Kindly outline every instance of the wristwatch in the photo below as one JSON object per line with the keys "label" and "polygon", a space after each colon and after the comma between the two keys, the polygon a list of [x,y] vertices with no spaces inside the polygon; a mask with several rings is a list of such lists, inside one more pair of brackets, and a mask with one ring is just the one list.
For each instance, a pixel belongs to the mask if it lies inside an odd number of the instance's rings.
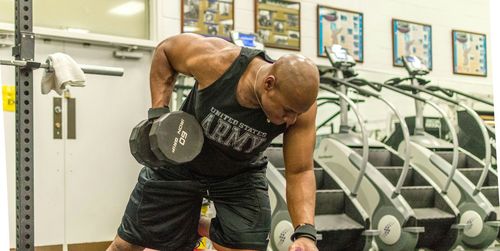
{"label": "wristwatch", "polygon": [[294,232],[291,236],[291,240],[294,241],[299,238],[301,237],[305,237],[310,239],[317,243],[317,239],[316,234],[317,236],[317,230],[316,230],[314,225],[307,223],[303,223],[301,224],[300,224],[296,227]]}

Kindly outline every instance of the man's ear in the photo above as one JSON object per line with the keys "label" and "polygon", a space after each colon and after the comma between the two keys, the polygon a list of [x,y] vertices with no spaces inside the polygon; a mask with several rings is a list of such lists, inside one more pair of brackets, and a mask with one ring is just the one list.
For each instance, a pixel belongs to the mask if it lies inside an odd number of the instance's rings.
{"label": "man's ear", "polygon": [[273,89],[277,87],[276,78],[274,75],[270,75],[266,78],[265,83],[265,90],[268,91]]}

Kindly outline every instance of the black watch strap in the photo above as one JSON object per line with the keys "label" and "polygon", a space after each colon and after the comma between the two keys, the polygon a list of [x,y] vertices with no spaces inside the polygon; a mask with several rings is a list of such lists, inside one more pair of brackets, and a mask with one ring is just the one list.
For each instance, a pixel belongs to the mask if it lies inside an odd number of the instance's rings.
{"label": "black watch strap", "polygon": [[158,118],[164,114],[171,112],[168,106],[165,107],[151,108],[148,111],[148,119],[153,119]]}
{"label": "black watch strap", "polygon": [[314,225],[306,223],[305,224],[301,224],[298,226],[297,227],[291,237],[291,240],[294,241],[299,238],[301,237],[305,237],[310,239],[314,241],[315,242],[317,242],[317,236],[316,238],[317,232],[317,230],[316,230]]}

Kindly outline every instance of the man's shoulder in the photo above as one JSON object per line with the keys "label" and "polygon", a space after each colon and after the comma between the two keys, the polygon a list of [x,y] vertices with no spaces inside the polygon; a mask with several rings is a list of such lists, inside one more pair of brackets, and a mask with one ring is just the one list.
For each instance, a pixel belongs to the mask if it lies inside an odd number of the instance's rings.
{"label": "man's shoulder", "polygon": [[226,47],[223,47],[211,50],[212,51],[206,51],[195,57],[191,63],[192,67],[197,69],[200,74],[197,79],[201,86],[208,86],[224,74],[227,70],[239,56],[241,48],[236,46],[230,46]]}

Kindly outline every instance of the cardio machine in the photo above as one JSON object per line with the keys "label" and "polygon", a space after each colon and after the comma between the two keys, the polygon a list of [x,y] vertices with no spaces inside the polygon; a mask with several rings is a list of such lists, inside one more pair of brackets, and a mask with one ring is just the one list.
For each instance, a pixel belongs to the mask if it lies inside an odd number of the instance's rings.
{"label": "cardio machine", "polygon": [[[341,103],[340,132],[322,140],[315,154],[315,158],[325,169],[330,170],[349,186],[355,183],[356,192],[361,203],[372,218],[372,227],[380,230],[381,234],[376,237],[377,246],[382,250],[412,250],[418,248],[428,248],[434,250],[448,250],[457,245],[461,237],[462,230],[465,226],[458,222],[459,211],[446,196],[442,196],[436,188],[435,184],[418,170],[410,166],[410,156],[407,152],[400,154],[380,142],[373,140],[361,140],[359,135],[351,131],[347,123],[347,106]],[[330,48],[326,48],[327,55],[333,67],[332,72],[333,76],[327,76],[326,70],[322,70],[321,82],[330,85],[321,89],[345,95],[348,88],[356,90],[360,94],[381,100],[391,109],[400,120],[401,129],[406,136],[405,144],[409,145],[409,132],[405,122],[394,106],[377,93],[360,88],[363,85],[368,85],[375,89],[380,90],[376,85],[363,79],[355,78],[356,74],[353,69],[355,62],[341,46],[335,45]],[[364,168],[366,171],[360,185],[352,178]],[[359,128],[364,128],[361,122]],[[352,110],[356,112],[355,106]]]}
{"label": "cardio machine", "polygon": [[[459,146],[477,157],[481,159],[485,158],[484,139],[483,135],[481,133],[481,129],[478,125],[474,117],[464,110],[459,110],[460,106],[454,106],[453,112],[456,113],[458,128],[458,132]],[[424,88],[433,92],[445,94],[445,97],[459,99],[472,100],[480,104],[493,107],[493,102],[484,98],[477,97],[473,95],[457,90],[450,88],[446,88],[435,85],[425,85]],[[490,145],[491,145],[491,154],[494,159],[495,163],[491,165],[496,169],[496,136],[493,125],[487,122],[491,121],[484,121],[484,125],[488,133]],[[494,115],[492,111],[479,111],[475,110],[480,116],[481,114],[490,116]],[[443,128],[445,132],[447,128]]]}
{"label": "cardio machine", "polygon": [[[484,159],[480,159],[459,146],[458,139],[450,119],[446,117],[444,112],[440,111],[453,139],[451,143],[436,137],[426,132],[424,128],[423,103],[431,104],[432,102],[415,98],[416,113],[411,144],[412,164],[420,169],[440,187],[442,187],[441,193],[445,193],[459,209],[461,215],[460,222],[467,225],[465,229],[461,245],[468,248],[484,249],[491,245],[497,237],[500,224],[498,217],[499,213],[498,190],[498,182],[496,170],[491,168],[491,148],[487,130],[476,112],[464,104],[440,95],[423,87],[430,81],[420,78],[429,72],[416,56],[404,56],[403,60],[405,67],[409,74],[408,78],[397,78],[388,80],[383,86],[391,90],[408,91],[414,92],[416,97],[421,97],[419,93],[425,93],[451,104],[461,107],[472,117],[474,122],[480,129],[480,134],[483,138],[485,155]],[[401,135],[396,131],[388,138],[388,142],[400,151],[404,151],[405,146],[399,144],[397,139],[401,139]],[[410,80],[411,85],[403,85],[401,82]]]}

